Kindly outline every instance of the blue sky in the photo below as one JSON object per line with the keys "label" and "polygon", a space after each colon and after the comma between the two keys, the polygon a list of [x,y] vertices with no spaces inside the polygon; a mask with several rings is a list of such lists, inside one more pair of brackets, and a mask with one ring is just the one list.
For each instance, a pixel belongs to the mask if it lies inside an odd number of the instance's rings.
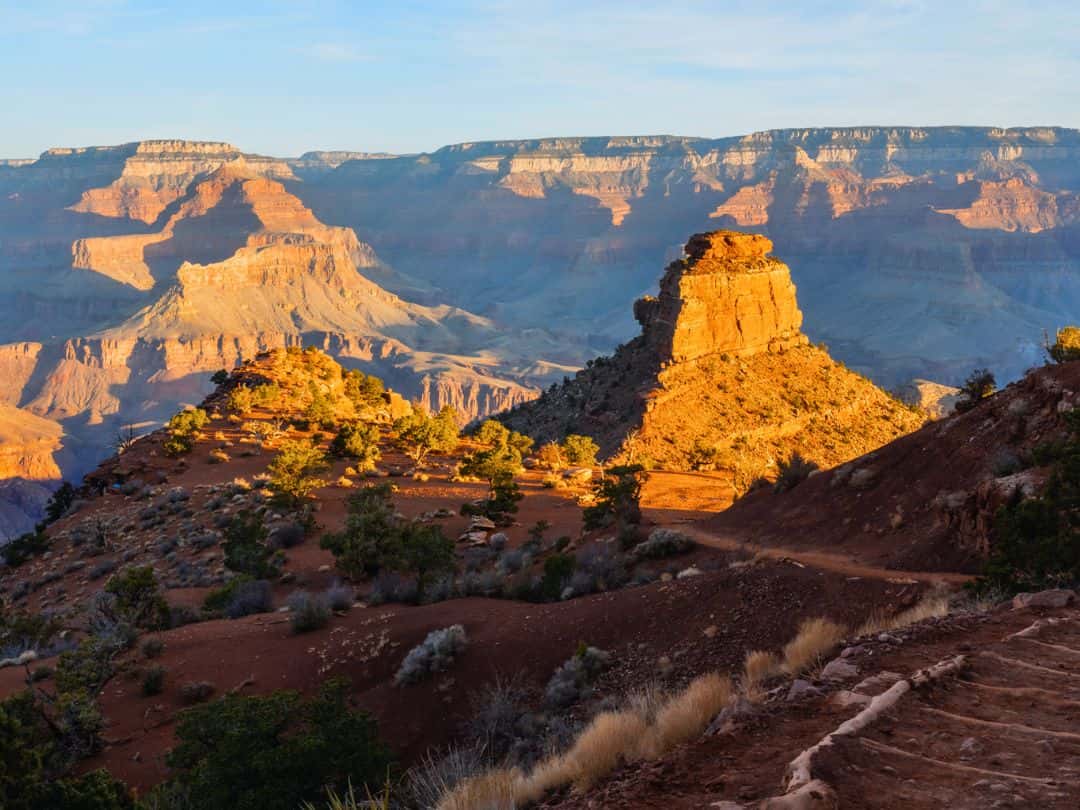
{"label": "blue sky", "polygon": [[447,2],[142,2],[115,0],[0,2],[0,157],[32,157],[50,146],[104,144],[158,137],[227,140],[248,151],[287,156],[311,149],[422,151],[461,141],[544,136],[669,133],[715,137],[778,127],[877,124],[1080,125],[1080,4],[1048,0],[881,0],[877,2],[661,2],[562,0]]}

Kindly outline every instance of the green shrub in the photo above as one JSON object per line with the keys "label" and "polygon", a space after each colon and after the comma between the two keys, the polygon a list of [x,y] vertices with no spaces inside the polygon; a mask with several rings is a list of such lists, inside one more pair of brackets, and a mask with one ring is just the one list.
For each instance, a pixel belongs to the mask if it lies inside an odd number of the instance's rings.
{"label": "green shrub", "polygon": [[970,410],[982,400],[994,394],[996,390],[996,381],[994,376],[988,369],[974,369],[960,388],[960,394],[955,406],[956,412],[965,412]]}
{"label": "green shrub", "polygon": [[163,448],[167,455],[176,456],[186,454],[192,450],[200,430],[208,424],[209,418],[203,409],[196,408],[180,411],[171,418],[167,425],[169,435],[163,444]]}
{"label": "green shrub", "polygon": [[1001,590],[1006,591],[1035,590],[1055,586],[1071,586],[1080,581],[1080,409],[1066,415],[1070,436],[1055,455],[1051,474],[1044,492],[1038,497],[1025,499],[1019,489],[996,514],[990,557],[974,587],[979,591]]}
{"label": "green shrub", "polygon": [[163,690],[164,680],[166,672],[165,668],[161,666],[153,666],[144,671],[142,682],[142,694],[145,696],[152,696],[160,694]]}
{"label": "green shrub", "polygon": [[321,547],[333,553],[338,567],[351,578],[376,575],[382,568],[394,568],[400,557],[401,544],[400,529],[392,499],[392,485],[385,483],[367,485],[348,498],[345,524],[340,532],[325,534],[320,543]]}
{"label": "green shrub", "polygon": [[609,468],[594,484],[594,504],[583,509],[584,527],[588,530],[614,525],[620,535],[630,530],[630,527],[639,525],[641,521],[640,499],[641,489],[647,477],[641,465],[625,465]]}
{"label": "green shrub", "polygon": [[244,583],[254,581],[250,575],[240,575],[229,580],[223,585],[211,591],[204,599],[203,609],[211,613],[222,613],[232,600],[238,588]]}
{"label": "green shrub", "polygon": [[402,448],[417,465],[422,465],[428,454],[432,452],[442,453],[449,452],[457,446],[460,433],[456,410],[450,406],[445,406],[437,415],[432,416],[421,407],[415,407],[410,414],[395,421],[393,427],[398,443]]}
{"label": "green shrub", "polygon": [[37,649],[48,644],[63,628],[62,624],[54,617],[8,609],[0,601],[0,651],[13,650]]}
{"label": "green shrub", "polygon": [[186,409],[177,413],[172,417],[167,425],[168,429],[174,434],[195,434],[204,428],[209,423],[209,418],[205,410],[198,408],[193,409]]}
{"label": "green shrub", "polygon": [[187,710],[181,715],[176,733],[178,744],[168,755],[167,764],[178,772],[176,781],[188,789],[191,805],[202,810],[295,810],[304,802],[324,799],[329,788],[339,792],[349,785],[378,787],[386,777],[390,761],[389,752],[378,739],[375,723],[367,714],[349,706],[346,683],[332,680],[323,686],[316,697],[304,700],[296,692],[276,692],[262,697],[229,696],[207,705]]}
{"label": "green shrub", "polygon": [[45,523],[48,524],[55,522],[61,518],[71,506],[75,498],[75,489],[69,482],[64,481],[61,485],[52,495],[46,505],[45,514]]}
{"label": "green shrub", "polygon": [[240,385],[232,389],[227,396],[226,401],[226,408],[231,412],[242,415],[249,413],[254,408],[255,398],[252,389],[244,385]]}
{"label": "green shrub", "polygon": [[819,469],[817,464],[804,458],[800,453],[794,451],[788,459],[781,459],[778,463],[779,472],[773,487],[776,493],[781,493],[792,489],[804,481],[815,471]]}
{"label": "green shrub", "polygon": [[599,446],[591,437],[575,434],[570,434],[565,439],[562,445],[562,453],[569,465],[574,466],[593,466],[596,462],[596,457],[599,451]]}
{"label": "green shrub", "polygon": [[327,431],[334,429],[336,425],[337,413],[332,400],[320,392],[315,392],[312,400],[304,411],[304,417],[311,423]]}
{"label": "green shrub", "polygon": [[270,476],[269,485],[283,501],[297,507],[313,490],[327,483],[319,476],[328,469],[324,452],[306,441],[287,441],[282,443],[278,453],[268,466],[267,470]]}
{"label": "green shrub", "polygon": [[225,565],[228,569],[253,579],[264,579],[277,574],[277,568],[271,563],[275,553],[267,542],[268,532],[260,515],[249,510],[244,510],[235,515],[224,531],[225,539],[222,545]]}
{"label": "green shrub", "polygon": [[211,383],[219,387],[229,381],[229,374],[227,370],[223,368],[213,374],[210,379]]}
{"label": "green shrub", "polygon": [[576,569],[577,565],[576,559],[573,555],[557,553],[548,557],[544,562],[544,571],[541,583],[541,589],[544,597],[550,600],[558,600]]}
{"label": "green shrub", "polygon": [[489,419],[482,422],[473,434],[473,438],[479,443],[493,448],[498,447],[505,447],[509,436],[509,429],[496,420]]}
{"label": "green shrub", "polygon": [[384,385],[382,380],[377,377],[364,374],[358,370],[351,370],[346,372],[343,379],[345,396],[353,403],[356,408],[361,409],[368,407],[376,407],[383,404]]}
{"label": "green shrub", "polygon": [[445,537],[440,526],[409,523],[402,527],[401,540],[401,569],[415,575],[417,588],[417,601],[423,601],[425,591],[435,576],[454,569],[454,542]]}
{"label": "green shrub", "polygon": [[334,456],[355,458],[353,466],[362,471],[373,469],[381,456],[378,444],[380,434],[377,426],[370,423],[348,423],[341,427],[330,444],[330,451]]}
{"label": "green shrub", "polygon": [[104,590],[115,597],[115,612],[125,621],[138,628],[150,630],[166,629],[169,624],[169,607],[161,593],[152,565],[130,567],[109,579]]}
{"label": "green shrub", "polygon": [[553,442],[548,442],[540,447],[537,453],[537,461],[541,467],[555,471],[563,470],[567,465],[561,446]]}
{"label": "green shrub", "polygon": [[327,600],[318,595],[314,595],[306,591],[295,591],[287,598],[287,604],[290,609],[290,620],[292,628],[295,633],[305,633],[320,629],[326,626],[329,622],[331,610]]}
{"label": "green shrub", "polygon": [[443,535],[440,527],[402,521],[395,516],[391,485],[383,483],[365,486],[348,499],[345,525],[341,532],[324,534],[320,545],[334,554],[337,565],[349,577],[373,576],[385,570],[394,570],[414,574],[417,579],[418,598],[422,598],[425,589],[436,575],[454,570],[454,543]]}
{"label": "green shrub", "polygon": [[147,638],[142,644],[142,653],[145,658],[152,659],[159,657],[163,653],[165,645],[161,639],[155,638]]}
{"label": "green shrub", "polygon": [[272,407],[278,404],[282,394],[281,387],[276,383],[271,382],[258,385],[252,391],[253,396],[255,403],[263,407]]}
{"label": "green shrub", "polygon": [[0,546],[0,556],[5,564],[13,568],[20,566],[33,557],[41,555],[50,548],[50,540],[40,525],[34,532],[24,534],[10,541],[6,545]]}

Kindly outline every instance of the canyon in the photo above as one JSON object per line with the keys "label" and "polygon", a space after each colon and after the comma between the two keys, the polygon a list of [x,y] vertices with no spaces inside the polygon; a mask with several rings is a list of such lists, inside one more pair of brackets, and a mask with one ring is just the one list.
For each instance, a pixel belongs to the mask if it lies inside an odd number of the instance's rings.
{"label": "canyon", "polygon": [[55,472],[74,480],[96,464],[126,425],[149,426],[209,393],[211,374],[267,348],[301,343],[321,346],[342,362],[377,374],[404,395],[433,408],[452,403],[469,419],[518,405],[633,335],[632,302],[656,289],[657,269],[681,257],[685,234],[722,228],[763,233],[793,270],[809,337],[853,369],[890,388],[918,378],[955,386],[975,366],[988,366],[1005,382],[1041,360],[1041,335],[1072,319],[1080,304],[1080,131],[1055,128],[867,128],[777,130],[722,140],[671,136],[542,139],[459,144],[418,156],[314,151],[295,158],[261,157],[218,142],[146,141],[118,146],[50,149],[35,160],[0,160],[0,371],[5,375],[0,404],[52,424],[45,442],[24,416],[3,420],[5,492],[19,490],[0,537],[28,528]]}

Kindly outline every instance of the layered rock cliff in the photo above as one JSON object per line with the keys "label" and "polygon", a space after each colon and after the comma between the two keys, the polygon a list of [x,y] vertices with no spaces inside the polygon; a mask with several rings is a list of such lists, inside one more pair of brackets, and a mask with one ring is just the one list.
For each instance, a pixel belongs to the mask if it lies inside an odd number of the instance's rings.
{"label": "layered rock cliff", "polygon": [[571,432],[594,436],[605,455],[677,469],[721,470],[730,473],[737,490],[746,488],[757,477],[774,473],[795,452],[825,468],[865,453],[917,427],[924,419],[860,376],[833,361],[823,349],[811,346],[800,330],[802,316],[787,266],[769,254],[772,244],[763,236],[724,231],[694,235],[685,246],[685,257],[670,263],[661,279],[659,297],[640,300],[634,310],[643,327],[641,335],[543,395],[498,417],[508,425],[544,441],[559,440]]}
{"label": "layered rock cliff", "polygon": [[63,445],[62,428],[57,423],[37,416],[6,404],[0,404],[0,544],[5,539],[30,530],[40,517],[53,488],[61,475],[57,456]]}
{"label": "layered rock cliff", "polygon": [[1002,380],[1016,377],[1037,360],[1042,330],[1056,328],[1080,312],[1080,131],[1056,128],[866,127],[780,130],[722,139],[671,137],[568,138],[459,144],[420,156],[346,162],[305,187],[300,194],[324,221],[358,226],[383,258],[441,299],[528,325],[553,326],[588,336],[599,352],[633,335],[630,303],[652,286],[655,268],[677,256],[684,234],[723,227],[763,232],[792,264],[813,339],[827,342],[838,357],[890,388],[916,377],[958,385],[973,367],[990,366]]}

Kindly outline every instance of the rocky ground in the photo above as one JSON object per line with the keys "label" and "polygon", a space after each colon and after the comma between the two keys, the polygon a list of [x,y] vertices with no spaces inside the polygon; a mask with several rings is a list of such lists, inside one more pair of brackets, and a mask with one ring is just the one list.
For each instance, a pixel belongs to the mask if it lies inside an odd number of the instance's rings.
{"label": "rocky ground", "polygon": [[[479,707],[498,684],[517,680],[523,746],[567,740],[593,716],[649,686],[675,692],[704,672],[739,674],[750,650],[781,651],[806,619],[825,616],[848,628],[833,661],[765,682],[761,699],[730,712],[708,734],[662,757],[622,768],[584,793],[563,789],[546,797],[547,807],[882,807],[991,806],[1075,807],[1078,766],[1071,725],[1080,699],[1071,682],[1080,675],[1080,623],[1073,607],[1052,602],[1000,608],[963,598],[957,590],[966,577],[942,550],[942,564],[903,566],[883,553],[896,538],[876,534],[866,543],[815,542],[811,527],[827,521],[833,500],[876,509],[891,492],[886,475],[827,502],[809,496],[837,472],[813,476],[786,494],[761,493],[729,514],[771,500],[789,530],[769,533],[756,524],[721,524],[716,500],[731,497],[727,478],[706,473],[655,473],[644,490],[645,533],[672,527],[698,542],[696,547],[668,558],[638,562],[618,554],[609,531],[582,532],[580,498],[589,490],[582,473],[548,489],[538,469],[519,476],[524,498],[511,526],[481,529],[458,508],[484,494],[486,484],[459,479],[453,472],[472,440],[416,470],[382,427],[381,459],[369,479],[336,460],[316,494],[318,530],[286,548],[282,574],[272,584],[269,611],[240,618],[196,621],[151,634],[163,650],[151,661],[140,645],[124,655],[101,697],[105,748],[84,766],[104,766],[141,791],[162,780],[177,718],[198,684],[210,694],[261,694],[284,687],[309,692],[328,677],[344,676],[404,765],[415,763],[433,749],[467,739]],[[221,393],[207,403],[211,418],[192,452],[178,461],[161,453],[161,433],[142,439],[91,477],[80,506],[49,528],[50,551],[2,574],[3,596],[21,607],[62,613],[79,607],[124,565],[152,565],[174,609],[194,614],[206,595],[224,582],[222,531],[244,509],[259,511],[273,528],[292,520],[269,501],[263,475],[281,437],[254,442],[255,423],[283,422],[281,412],[256,408],[239,420],[223,414]],[[418,606],[375,599],[372,581],[352,583],[355,600],[338,608],[324,629],[295,634],[285,602],[298,588],[319,593],[341,579],[332,555],[318,546],[319,532],[342,526],[347,496],[369,480],[395,483],[394,504],[404,516],[440,525],[456,542],[458,582],[489,579],[493,590]],[[1044,371],[966,414],[927,428],[949,437],[1019,413],[1013,402],[1024,400],[1026,433],[975,430],[974,436],[1018,435],[1018,449],[1055,434],[1059,401],[1071,402],[1071,367]],[[572,538],[568,550],[591,560],[589,587],[555,602],[531,603],[514,599],[506,560],[528,547],[537,522],[548,523],[525,571],[537,574],[562,535]],[[394,678],[408,653],[432,632],[460,624],[469,641],[447,669],[412,685],[397,685]],[[605,652],[607,664],[567,705],[553,710],[544,697],[557,670],[585,644]],[[952,487],[974,488],[983,481],[999,446],[988,438],[969,442],[951,456]],[[793,783],[789,764],[886,694],[905,693],[872,722],[823,746]],[[889,620],[950,587],[952,612],[894,629]],[[0,695],[22,688],[27,668],[0,667]],[[165,669],[163,691],[144,695],[141,680],[154,665]],[[874,458],[913,463],[901,440]],[[310,429],[288,428],[282,436],[316,439]],[[46,654],[27,669],[45,671],[56,662]],[[916,675],[944,662],[940,678]],[[485,559],[471,571],[469,557],[479,548]],[[608,585],[616,563],[630,569]],[[495,534],[505,534],[505,549],[495,551]]]}
{"label": "rocky ground", "polygon": [[913,627],[856,640],[813,679],[780,684],[759,707],[751,708],[724,727],[654,763],[624,769],[592,792],[547,802],[549,808],[718,808],[722,810],[798,808],[1074,808],[1080,800],[1080,737],[1075,733],[1080,692],[1080,620],[1071,591],[1041,603],[1057,607],[1001,607],[995,610],[929,620]]}

